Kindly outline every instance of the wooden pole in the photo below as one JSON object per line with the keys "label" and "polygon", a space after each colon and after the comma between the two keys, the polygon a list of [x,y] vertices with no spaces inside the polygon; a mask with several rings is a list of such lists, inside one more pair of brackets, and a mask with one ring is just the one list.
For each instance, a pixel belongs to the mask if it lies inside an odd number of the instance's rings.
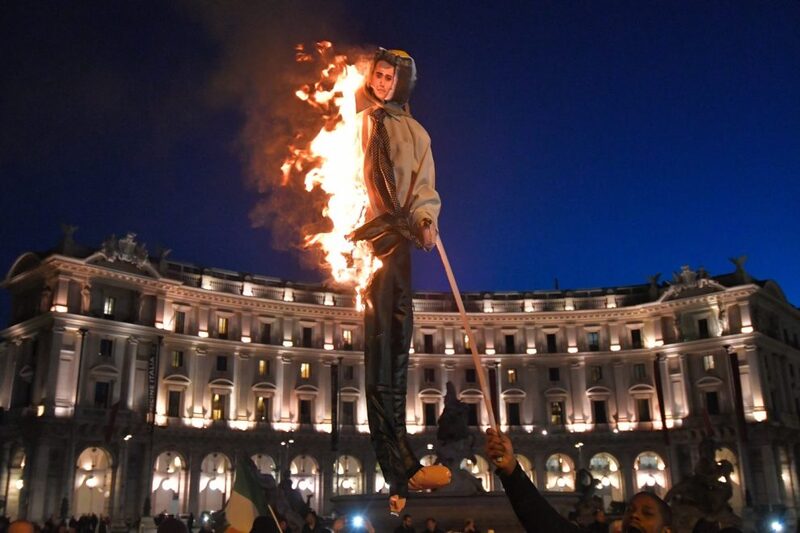
{"label": "wooden pole", "polygon": [[490,421],[490,425],[493,430],[498,431],[497,422],[495,417],[488,385],[486,377],[477,349],[477,344],[468,320],[462,299],[449,261],[442,243],[441,237],[437,235],[437,240],[436,245],[439,251],[441,259],[458,308],[464,329],[469,341],[472,356],[484,401]]}

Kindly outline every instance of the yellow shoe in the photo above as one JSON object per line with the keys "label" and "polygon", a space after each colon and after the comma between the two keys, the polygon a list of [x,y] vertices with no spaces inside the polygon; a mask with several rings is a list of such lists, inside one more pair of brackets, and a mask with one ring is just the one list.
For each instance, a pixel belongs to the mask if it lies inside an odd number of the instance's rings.
{"label": "yellow shoe", "polygon": [[434,465],[425,466],[417,472],[408,482],[408,489],[415,491],[420,491],[437,489],[445,486],[449,484],[451,480],[451,472],[446,466],[439,464]]}
{"label": "yellow shoe", "polygon": [[389,507],[390,513],[398,517],[403,510],[406,504],[406,499],[401,497],[398,495],[392,495],[389,499]]}

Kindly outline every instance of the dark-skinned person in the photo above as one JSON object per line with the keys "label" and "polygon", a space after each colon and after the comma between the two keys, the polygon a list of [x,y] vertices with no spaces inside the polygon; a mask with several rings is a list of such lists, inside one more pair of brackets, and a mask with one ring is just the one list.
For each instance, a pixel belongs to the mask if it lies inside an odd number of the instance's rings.
{"label": "dark-skinned person", "polygon": [[[570,522],[556,511],[539,492],[517,462],[511,441],[506,434],[490,429],[487,432],[486,453],[494,465],[514,511],[527,533],[584,533],[588,531]],[[671,512],[667,504],[656,495],[648,492],[640,492],[631,499],[626,509],[622,522],[622,533],[671,533]]]}

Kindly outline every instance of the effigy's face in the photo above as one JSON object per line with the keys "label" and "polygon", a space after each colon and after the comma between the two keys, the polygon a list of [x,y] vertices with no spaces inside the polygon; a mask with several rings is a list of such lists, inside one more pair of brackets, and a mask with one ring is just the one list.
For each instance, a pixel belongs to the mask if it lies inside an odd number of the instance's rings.
{"label": "effigy's face", "polygon": [[392,88],[395,76],[395,67],[385,61],[379,61],[375,66],[373,70],[369,81],[369,85],[375,95],[382,100],[386,100],[388,95]]}

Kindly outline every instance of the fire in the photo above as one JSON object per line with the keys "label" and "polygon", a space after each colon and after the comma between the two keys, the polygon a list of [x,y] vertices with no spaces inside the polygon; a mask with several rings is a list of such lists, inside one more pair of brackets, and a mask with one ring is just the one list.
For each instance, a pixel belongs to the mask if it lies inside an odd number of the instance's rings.
{"label": "fire", "polygon": [[[326,123],[306,147],[290,147],[291,156],[282,164],[283,184],[287,184],[292,172],[305,172],[304,179],[305,190],[310,192],[317,186],[327,194],[327,201],[320,214],[331,222],[330,231],[305,235],[306,247],[320,246],[327,266],[335,282],[355,287],[358,308],[363,309],[363,293],[372,275],[381,265],[381,261],[374,257],[369,246],[363,242],[353,243],[346,236],[365,222],[368,199],[363,176],[364,153],[358,137],[360,125],[356,118],[356,92],[363,84],[366,65],[349,65],[346,56],[338,55],[322,71],[321,79],[312,87],[306,85],[298,89],[294,95],[319,111]],[[323,58],[331,48],[330,42],[322,42],[317,44],[317,51]],[[310,61],[310,56],[298,46],[297,61]]]}

